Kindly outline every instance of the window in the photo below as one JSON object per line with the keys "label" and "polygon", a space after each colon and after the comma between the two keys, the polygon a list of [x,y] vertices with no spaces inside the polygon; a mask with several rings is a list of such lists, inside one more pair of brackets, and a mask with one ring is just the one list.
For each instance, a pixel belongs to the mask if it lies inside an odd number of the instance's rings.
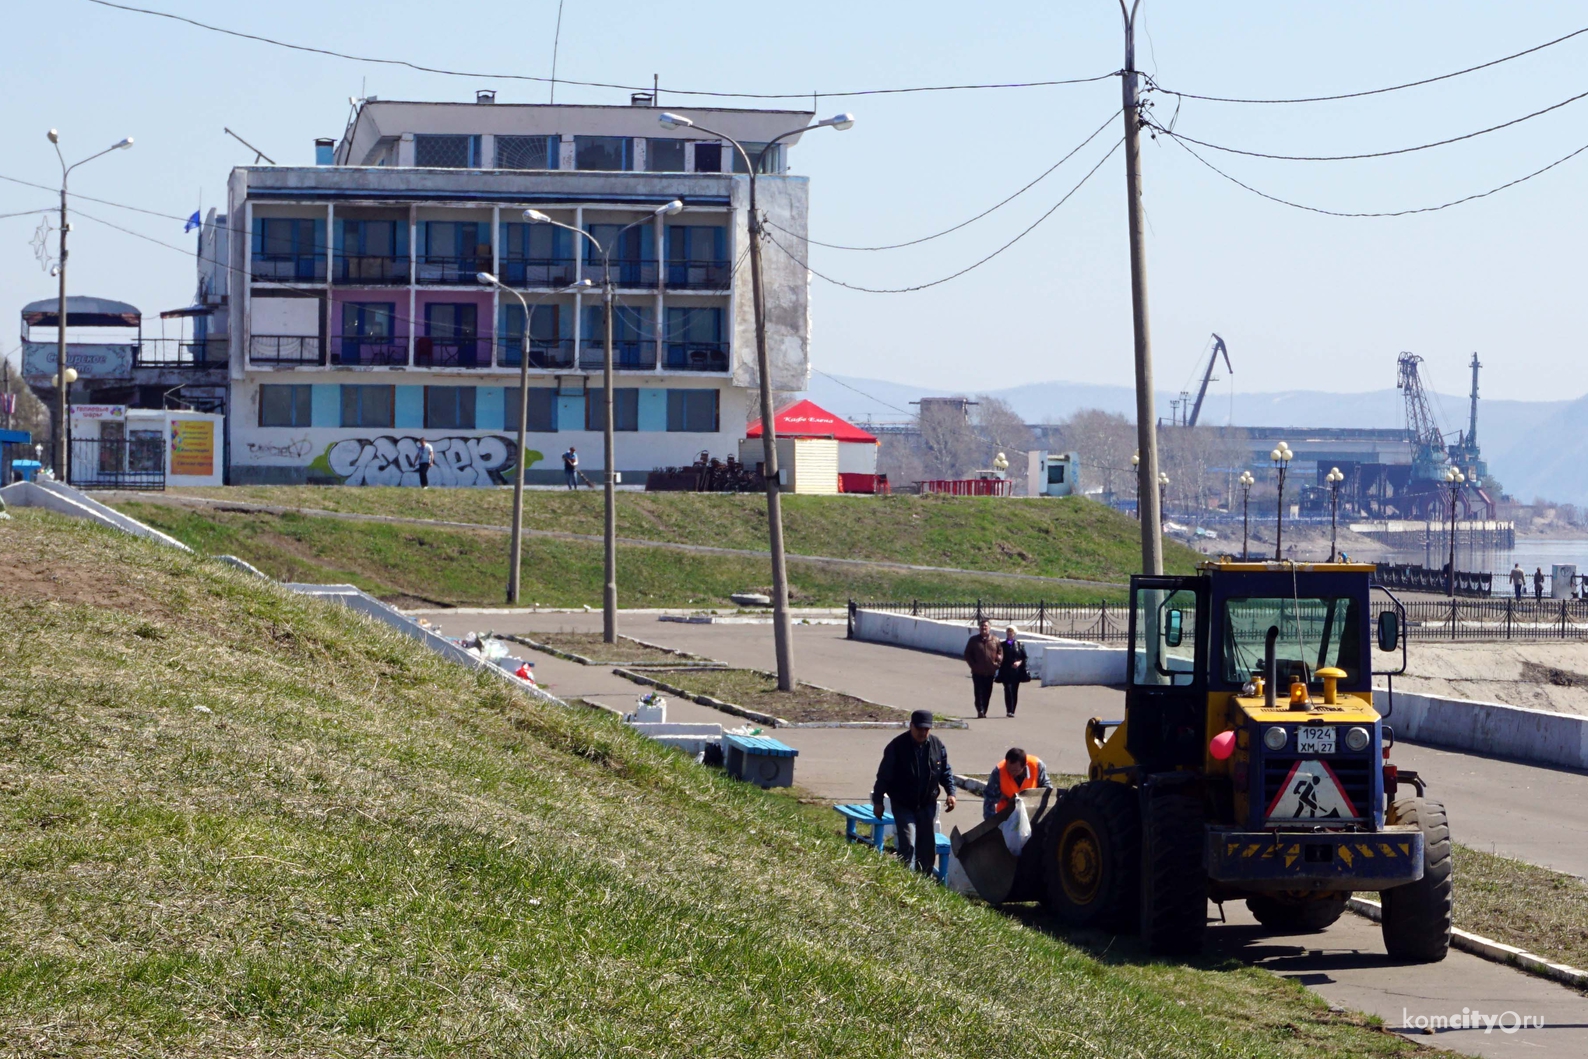
{"label": "window", "polygon": [[1231,684],[1241,684],[1263,668],[1266,634],[1271,626],[1281,629],[1276,646],[1276,667],[1281,695],[1289,683],[1289,676],[1300,673],[1312,686],[1322,686],[1314,671],[1325,666],[1335,666],[1347,672],[1346,684],[1354,683],[1362,673],[1360,613],[1355,598],[1282,597],[1278,598],[1229,598],[1224,605],[1223,678]]}
{"label": "window", "polygon": [[727,232],[724,226],[669,225],[666,232],[667,254],[669,262],[717,262],[726,260]]}
{"label": "window", "polygon": [[476,388],[471,386],[426,386],[425,390],[424,427],[428,430],[474,430],[476,426]]}
{"label": "window", "polygon": [[502,258],[507,259],[536,259],[540,260],[561,259],[572,260],[571,243],[574,234],[549,224],[514,223],[502,224]]}
{"label": "window", "polygon": [[342,334],[346,336],[367,337],[391,337],[394,331],[395,303],[357,303],[349,302],[342,305]]}
{"label": "window", "polygon": [[[531,319],[530,338],[535,341],[552,341],[560,337],[559,322],[559,306],[554,304],[531,305]],[[502,338],[521,341],[524,331],[524,308],[515,302],[502,307],[503,313]]]}
{"label": "window", "polygon": [[575,136],[575,152],[576,168],[580,170],[615,171],[626,171],[632,169],[632,141],[626,137],[596,136]]}
{"label": "window", "polygon": [[654,172],[685,172],[685,140],[673,138],[651,138],[647,140],[646,161],[646,170]]}
{"label": "window", "polygon": [[[765,174],[784,173],[784,144],[774,144],[769,147],[766,143],[742,142],[742,146],[752,161],[760,160],[757,172]],[[748,173],[744,160],[737,151],[733,151],[733,173]]]}
{"label": "window", "polygon": [[720,173],[722,169],[722,158],[723,146],[719,143],[697,143],[695,147],[695,171],[706,173]]}
{"label": "window", "polygon": [[[613,316],[613,336],[616,343],[655,340],[650,306],[629,306],[617,304]],[[604,342],[605,330],[605,306],[600,304],[586,306],[583,332],[586,340],[599,345]]]}
{"label": "window", "polygon": [[560,136],[516,136],[496,135],[495,140],[495,167],[503,169],[538,170],[557,170],[559,161]]}
{"label": "window", "polygon": [[342,385],[341,390],[341,426],[345,428],[352,427],[389,429],[394,427],[394,385]]}
{"label": "window", "polygon": [[[613,393],[613,431],[638,431],[638,388],[614,388]],[[586,430],[599,431],[604,429],[604,390],[600,388],[591,388],[586,390]]]}
{"label": "window", "polygon": [[307,255],[323,252],[324,247],[316,247],[315,233],[316,221],[311,219],[262,218],[261,223],[261,234],[255,253],[269,257],[281,257]]}
{"label": "window", "polygon": [[478,305],[470,303],[429,303],[424,306],[425,335],[415,342],[415,363],[420,366],[441,367],[474,367],[478,365]]}
{"label": "window", "polygon": [[479,168],[481,137],[477,136],[461,135],[415,135],[415,165],[421,167],[448,168]]}
{"label": "window", "polygon": [[266,385],[260,386],[259,427],[310,427],[311,423],[312,388],[308,385]]}
{"label": "window", "polygon": [[715,345],[721,341],[723,310],[719,307],[668,307],[666,316],[667,330],[666,340],[670,343],[686,344]]}
{"label": "window", "polygon": [[[488,268],[491,250],[488,240],[488,227],[475,222],[446,222],[430,221],[424,223],[425,247],[424,258],[429,259],[480,259]],[[470,275],[467,280],[474,283],[474,276]]]}
{"label": "window", "polygon": [[675,432],[713,433],[718,431],[719,391],[715,389],[668,389],[667,394],[667,431]]}
{"label": "window", "polygon": [[[612,261],[638,261],[652,256],[646,252],[653,247],[654,237],[650,225],[639,225],[623,231],[624,225],[599,223],[592,223],[587,226],[589,233],[602,248],[609,250]],[[603,257],[588,240],[581,240],[586,247],[586,259],[589,263],[598,265]]]}
{"label": "window", "polygon": [[[557,430],[556,410],[557,390],[551,387],[533,387],[528,390],[529,397],[528,404],[527,431],[533,433],[551,433]],[[505,394],[503,430],[514,431],[518,428],[520,392],[519,387],[508,387]],[[614,391],[619,395],[624,391]]]}
{"label": "window", "polygon": [[[394,220],[343,220],[341,253],[352,256],[392,258],[406,253],[406,248],[398,233],[398,222]],[[406,223],[401,230],[406,233]]]}
{"label": "window", "polygon": [[1049,484],[1064,484],[1065,480],[1065,471],[1066,465],[1062,463],[1050,463],[1048,470],[1048,480]]}

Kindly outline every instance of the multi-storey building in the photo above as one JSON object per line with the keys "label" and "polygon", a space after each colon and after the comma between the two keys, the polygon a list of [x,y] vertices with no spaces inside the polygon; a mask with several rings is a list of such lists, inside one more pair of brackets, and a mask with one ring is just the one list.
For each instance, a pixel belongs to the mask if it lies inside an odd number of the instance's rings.
{"label": "multi-storey building", "polygon": [[[747,257],[747,179],[730,146],[699,130],[664,130],[648,97],[630,106],[506,105],[483,92],[475,104],[363,101],[339,142],[317,141],[317,165],[235,168],[229,185],[229,296],[224,330],[231,336],[231,482],[417,483],[413,459],[420,437],[432,441],[440,463],[431,483],[488,484],[504,481],[515,465],[519,401],[528,402],[527,478],[560,481],[559,453],[574,445],[586,470],[601,470],[603,309],[601,256],[578,234],[523,218],[531,207],[608,245],[619,229],[677,198],[684,210],[631,227],[608,253],[615,287],[614,332],[616,465],[628,485],[660,466],[688,464],[702,450],[725,457],[758,414],[754,322]],[[781,246],[764,247],[773,388],[797,392],[808,379],[807,180],[789,174],[783,146],[766,153],[757,199]],[[684,108],[678,112],[756,149],[774,136],[809,123],[810,113]],[[476,281],[478,272],[493,273],[530,303],[528,318],[517,297]],[[530,385],[521,395],[518,381],[527,331]],[[565,292],[587,277],[594,291]]]}

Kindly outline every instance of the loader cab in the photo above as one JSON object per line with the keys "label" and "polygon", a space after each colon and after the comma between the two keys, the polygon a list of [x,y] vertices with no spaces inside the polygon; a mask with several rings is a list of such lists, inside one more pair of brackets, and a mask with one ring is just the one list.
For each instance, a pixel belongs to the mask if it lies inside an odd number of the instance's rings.
{"label": "loader cab", "polygon": [[1210,580],[1207,576],[1186,577],[1133,577],[1129,629],[1131,651],[1126,698],[1126,749],[1132,761],[1149,773],[1202,766],[1208,678]]}

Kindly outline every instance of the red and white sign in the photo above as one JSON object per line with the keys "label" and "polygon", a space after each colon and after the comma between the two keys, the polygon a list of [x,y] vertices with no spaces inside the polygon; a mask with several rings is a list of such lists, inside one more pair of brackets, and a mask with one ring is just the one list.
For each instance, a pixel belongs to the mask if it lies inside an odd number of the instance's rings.
{"label": "red and white sign", "polygon": [[[876,437],[807,400],[802,400],[775,414],[774,427],[778,437],[804,437],[831,438],[841,442],[863,442],[876,444]],[[762,422],[758,419],[749,425],[745,436],[758,439],[762,434]]]}
{"label": "red and white sign", "polygon": [[1334,772],[1325,761],[1304,758],[1294,765],[1266,811],[1269,823],[1284,821],[1314,822],[1332,819],[1355,819],[1359,813]]}

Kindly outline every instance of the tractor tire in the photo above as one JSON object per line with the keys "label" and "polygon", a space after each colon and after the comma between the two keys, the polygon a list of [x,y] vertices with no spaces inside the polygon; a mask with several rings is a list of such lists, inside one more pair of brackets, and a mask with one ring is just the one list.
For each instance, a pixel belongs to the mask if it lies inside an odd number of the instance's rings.
{"label": "tractor tire", "polygon": [[1441,802],[1415,797],[1409,797],[1392,802],[1388,815],[1388,823],[1417,825],[1424,837],[1424,874],[1421,880],[1383,891],[1381,925],[1382,933],[1389,956],[1398,961],[1423,963],[1444,960],[1449,950],[1452,925],[1453,866],[1450,834],[1446,810]]}
{"label": "tractor tire", "polygon": [[1247,907],[1262,926],[1278,934],[1294,934],[1319,932],[1334,924],[1345,911],[1350,893],[1342,891],[1295,896],[1284,894],[1254,896],[1247,899]]}
{"label": "tractor tire", "polygon": [[1205,827],[1203,806],[1199,791],[1180,790],[1165,792],[1148,789],[1143,800],[1140,928],[1143,941],[1153,955],[1194,956],[1201,952],[1207,924],[1207,881],[1204,863]]}
{"label": "tractor tire", "polygon": [[1044,880],[1048,909],[1061,923],[1074,928],[1093,928],[1122,933],[1134,930],[1138,902],[1141,846],[1138,791],[1118,782],[1095,780],[1076,784],[1050,813],[1044,854]]}

